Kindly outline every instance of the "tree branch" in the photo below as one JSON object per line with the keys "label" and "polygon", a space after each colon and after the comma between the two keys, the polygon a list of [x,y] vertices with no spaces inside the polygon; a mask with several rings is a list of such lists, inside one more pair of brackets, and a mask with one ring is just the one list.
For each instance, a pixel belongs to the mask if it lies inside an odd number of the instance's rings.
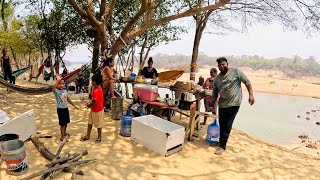
{"label": "tree branch", "polygon": [[80,7],[75,0],[68,0],[69,4],[76,10],[83,19],[88,19],[87,14],[81,7],[80,9]]}

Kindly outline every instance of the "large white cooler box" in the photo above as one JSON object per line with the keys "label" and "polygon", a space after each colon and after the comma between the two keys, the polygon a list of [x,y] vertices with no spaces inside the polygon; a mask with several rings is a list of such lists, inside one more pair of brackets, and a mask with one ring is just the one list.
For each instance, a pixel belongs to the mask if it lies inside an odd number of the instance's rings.
{"label": "large white cooler box", "polygon": [[4,134],[12,133],[17,134],[19,135],[19,139],[23,141],[25,141],[30,138],[31,135],[36,134],[36,128],[34,116],[34,110],[30,110],[12,119],[8,120],[4,122],[4,121],[0,123],[0,136]]}
{"label": "large white cooler box", "polygon": [[185,136],[185,128],[182,126],[173,123],[153,115],[144,116],[133,118],[132,120],[131,139],[136,142],[164,156],[168,156],[181,150],[184,142]]}

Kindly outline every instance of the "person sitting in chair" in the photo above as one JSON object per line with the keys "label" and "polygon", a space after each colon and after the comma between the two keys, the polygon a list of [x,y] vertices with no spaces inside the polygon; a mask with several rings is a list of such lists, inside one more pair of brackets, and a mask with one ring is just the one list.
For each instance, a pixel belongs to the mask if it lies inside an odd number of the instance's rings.
{"label": "person sitting in chair", "polygon": [[111,58],[107,58],[103,65],[103,69],[101,73],[103,80],[103,94],[105,98],[106,97],[109,90],[112,98],[116,98],[114,92],[115,82],[118,82],[118,80],[116,77],[116,71],[114,68],[115,64],[113,59]]}
{"label": "person sitting in chair", "polygon": [[152,67],[153,65],[153,60],[151,56],[148,61],[148,66],[143,68],[139,75],[141,75],[145,78],[154,79],[155,76],[156,78],[156,82],[159,78],[159,76],[156,69]]}

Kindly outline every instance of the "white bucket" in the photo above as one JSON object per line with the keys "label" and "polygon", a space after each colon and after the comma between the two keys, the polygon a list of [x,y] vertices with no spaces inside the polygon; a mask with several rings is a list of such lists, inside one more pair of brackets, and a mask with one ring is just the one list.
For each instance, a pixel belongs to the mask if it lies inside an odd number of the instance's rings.
{"label": "white bucket", "polygon": [[11,140],[3,143],[2,143],[0,148],[2,149],[2,156],[1,156],[5,162],[7,166],[7,172],[13,175],[21,175],[27,172],[28,168],[28,165],[26,155],[26,149],[24,145],[24,142],[20,140]]}

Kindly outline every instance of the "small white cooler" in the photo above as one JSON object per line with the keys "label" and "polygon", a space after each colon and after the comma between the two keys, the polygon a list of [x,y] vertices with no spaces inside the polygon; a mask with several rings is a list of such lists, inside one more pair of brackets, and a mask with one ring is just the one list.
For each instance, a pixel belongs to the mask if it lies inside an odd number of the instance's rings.
{"label": "small white cooler", "polygon": [[184,142],[185,134],[185,128],[182,126],[173,123],[153,115],[144,116],[133,118],[132,120],[131,139],[136,142],[164,156],[168,156],[181,150]]}

